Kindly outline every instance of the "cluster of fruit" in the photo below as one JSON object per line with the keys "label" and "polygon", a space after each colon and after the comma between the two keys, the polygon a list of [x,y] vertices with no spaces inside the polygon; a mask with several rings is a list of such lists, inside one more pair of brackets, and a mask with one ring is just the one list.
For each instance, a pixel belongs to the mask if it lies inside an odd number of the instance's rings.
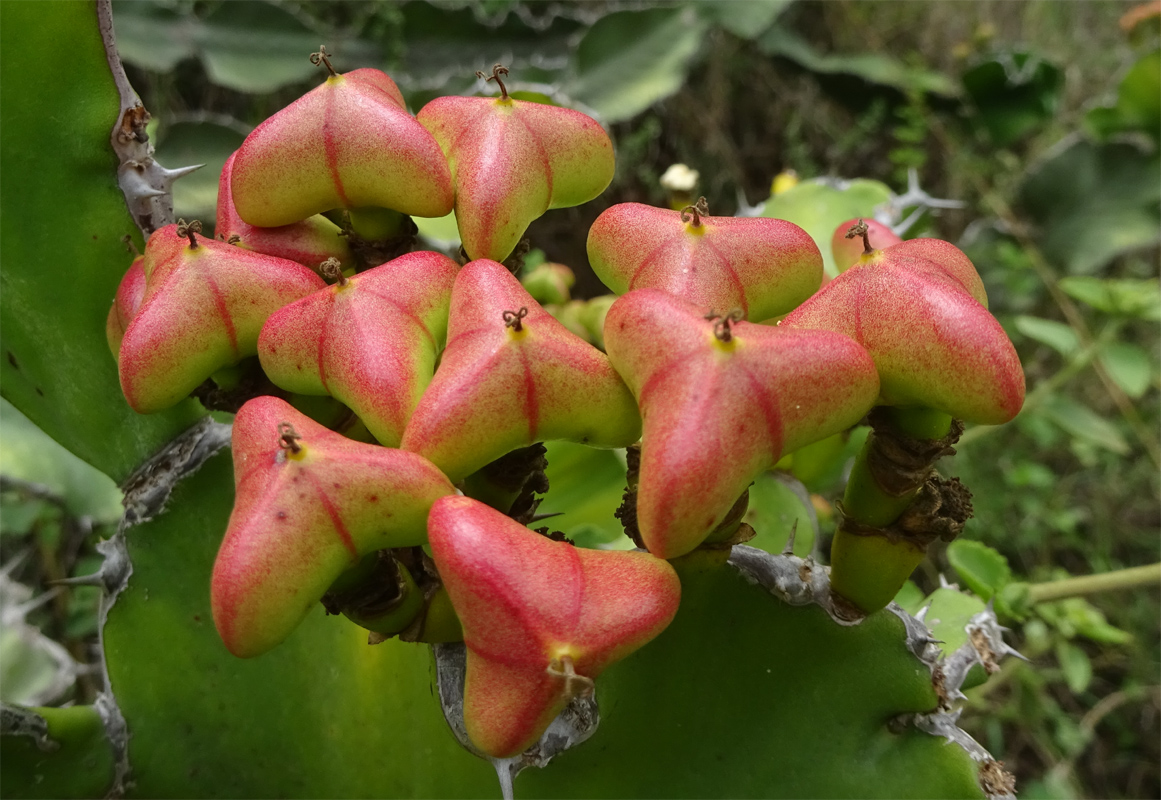
{"label": "cluster of fruit", "polygon": [[[471,740],[490,756],[510,756],[531,745],[572,697],[589,692],[599,672],[661,633],[677,611],[681,585],[669,562],[707,543],[723,548],[738,540],[745,493],[755,476],[802,446],[846,431],[878,404],[994,424],[1014,417],[1023,399],[1023,376],[1011,345],[991,315],[976,271],[961,252],[943,241],[915,240],[851,255],[844,273],[825,285],[820,251],[804,231],[783,220],[711,217],[703,201],[678,211],[625,203],[606,210],[589,231],[589,261],[617,298],[603,323],[604,352],[578,337],[540,305],[505,265],[530,222],[549,209],[585,203],[603,191],[614,175],[613,145],[599,124],[579,112],[511,97],[495,67],[500,97],[443,97],[411,116],[394,81],[374,69],[335,74],[324,50],[313,57],[331,73],[324,83],[259,126],[227,163],[221,177],[216,240],[200,236],[197,222],[158,229],[122,281],[106,327],[128,403],[143,414],[173,406],[211,378],[225,385],[239,362],[255,357],[281,396],[255,396],[242,405],[232,425],[236,502],[211,580],[214,620],[226,646],[238,656],[257,656],[283,641],[319,601],[383,637],[467,643],[464,718]],[[516,514],[513,494],[488,490],[478,476],[508,454],[556,438],[609,449],[640,444],[631,527],[644,548],[636,552],[587,550],[526,526],[532,514]],[[407,252],[376,266],[375,255],[407,248],[410,216],[442,217],[454,209],[466,264],[433,252]],[[310,418],[308,396],[329,396],[354,413],[355,427]]]}

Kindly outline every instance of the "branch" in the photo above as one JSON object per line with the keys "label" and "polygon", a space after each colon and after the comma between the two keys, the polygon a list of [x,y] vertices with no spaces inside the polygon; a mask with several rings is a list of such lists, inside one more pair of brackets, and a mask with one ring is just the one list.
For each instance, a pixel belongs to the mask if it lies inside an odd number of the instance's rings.
{"label": "branch", "polygon": [[1156,587],[1161,584],[1161,562],[1151,565],[1131,568],[1093,575],[1075,577],[1033,585],[1029,586],[1029,598],[1034,603],[1045,602],[1109,591],[1121,590],[1145,586]]}

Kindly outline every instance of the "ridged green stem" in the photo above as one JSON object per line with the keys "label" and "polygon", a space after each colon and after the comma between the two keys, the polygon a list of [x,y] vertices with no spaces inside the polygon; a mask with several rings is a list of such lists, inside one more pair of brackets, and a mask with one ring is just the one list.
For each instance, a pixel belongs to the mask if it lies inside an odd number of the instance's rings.
{"label": "ridged green stem", "polygon": [[[870,466],[873,451],[877,447],[876,434],[872,433],[856,457],[843,499],[844,520],[836,532],[831,548],[831,583],[834,591],[867,613],[886,607],[925,555],[925,547],[910,541],[867,532],[865,528],[884,528],[895,522],[912,503],[919,490],[919,485],[901,495],[887,491],[877,480]],[[938,440],[948,435],[952,424],[951,415],[928,408],[889,409],[887,415],[892,425],[912,439]]]}
{"label": "ridged green stem", "polygon": [[[875,479],[868,464],[868,458],[875,445],[875,434],[871,433],[856,458],[843,499],[844,513],[856,522],[875,527],[883,527],[892,523],[911,505],[918,488],[906,494],[898,496],[885,491]],[[949,434],[952,418],[943,412],[925,408],[891,409],[889,415],[893,424],[902,432],[916,439],[941,439]]]}

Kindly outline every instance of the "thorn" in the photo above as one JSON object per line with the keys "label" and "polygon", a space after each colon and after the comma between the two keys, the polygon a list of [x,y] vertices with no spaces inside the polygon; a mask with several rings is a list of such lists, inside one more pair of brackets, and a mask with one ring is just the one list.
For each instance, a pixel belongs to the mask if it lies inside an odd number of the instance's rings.
{"label": "thorn", "polygon": [[944,574],[942,572],[939,574],[940,588],[953,588],[954,585],[948,582]]}
{"label": "thorn", "polygon": [[87,575],[60,579],[46,582],[51,586],[97,586],[104,587],[104,577],[100,569],[97,571]]}
{"label": "thorn", "polygon": [[1011,655],[1027,663],[1031,663],[1029,658],[1028,658],[1015,649],[1005,643],[1002,648],[1002,653],[1005,655]]}
{"label": "thorn", "polygon": [[929,603],[923,607],[914,615],[915,619],[925,624],[926,617],[931,607],[931,603]]}
{"label": "thorn", "polygon": [[157,164],[162,179],[167,185],[171,185],[175,181],[180,178],[192,173],[205,166],[204,164],[199,164],[173,169],[168,169]]}
{"label": "thorn", "polygon": [[781,554],[784,556],[788,556],[793,555],[793,551],[797,533],[798,521],[797,517],[794,522],[786,544]]}
{"label": "thorn", "polygon": [[529,521],[529,524],[543,520],[563,515],[566,512],[552,512],[550,513],[533,515]]}

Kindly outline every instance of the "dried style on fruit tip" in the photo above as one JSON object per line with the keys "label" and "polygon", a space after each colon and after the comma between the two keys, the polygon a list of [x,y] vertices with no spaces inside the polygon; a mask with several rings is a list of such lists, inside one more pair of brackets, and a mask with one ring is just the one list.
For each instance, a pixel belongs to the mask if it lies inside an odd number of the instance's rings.
{"label": "dried style on fruit tip", "polygon": [[467,653],[467,670],[464,691],[464,720],[471,742],[496,759],[515,755],[534,743],[571,698],[593,692],[594,681],[605,668],[649,642],[665,629],[676,613],[680,598],[680,582],[670,564],[645,552],[586,550],[542,536],[483,504],[466,497],[447,497],[435,502],[427,525],[434,559],[462,623]]}
{"label": "dried style on fruit tip", "polygon": [[[890,227],[873,219],[851,219],[837,226],[831,240],[831,250],[836,267],[840,273],[845,271],[865,257],[871,256],[874,251],[898,244],[903,241]],[[867,235],[865,239],[859,226],[865,227]]]}
{"label": "dried style on fruit tip", "polygon": [[119,359],[120,347],[126,331],[141,306],[146,287],[143,255],[136,255],[120,283],[106,321],[106,335],[108,344],[115,359]]}
{"label": "dried style on fruit tip", "polygon": [[337,259],[344,267],[352,266],[354,258],[349,246],[347,237],[343,236],[339,227],[321,214],[317,214],[301,221],[277,227],[259,227],[245,222],[238,214],[233,202],[230,176],[236,153],[228,158],[223,168],[219,182],[215,232],[219,239],[265,254],[297,262],[317,271],[318,265],[331,258]]}
{"label": "dried style on fruit tip", "polygon": [[129,405],[140,413],[154,413],[176,404],[217,371],[256,354],[259,333],[267,318],[276,310],[326,285],[312,270],[294,262],[260,254],[198,235],[199,223],[168,225],[156,231],[147,242],[143,265],[146,287],[140,308],[126,330],[120,346],[119,367],[121,386]]}
{"label": "dried style on fruit tip", "polygon": [[1022,407],[1025,389],[1024,376],[1017,354],[1002,327],[988,311],[982,283],[967,257],[951,244],[933,239],[914,239],[874,253],[833,280],[780,323],[782,329],[831,330],[849,335],[865,347],[873,358],[881,380],[879,405],[937,409],[963,421],[998,425],[1012,419]]}
{"label": "dried style on fruit tip", "polygon": [[622,296],[610,309],[603,329],[609,358],[637,398],[644,421],[636,516],[641,535],[650,552],[664,558],[674,558],[695,549],[723,520],[758,473],[773,466],[783,454],[852,426],[870,409],[880,389],[873,362],[863,348],[847,336],[826,331],[789,330],[740,321],[740,313],[712,313],[655,289],[639,289]]}
{"label": "dried style on fruit tip", "polygon": [[616,204],[602,213],[591,227],[586,244],[591,265],[600,279],[617,295],[639,288],[660,289],[697,305],[721,310],[740,309],[747,320],[758,322],[789,312],[818,290],[823,274],[823,258],[811,237],[800,227],[784,220],[761,218],[711,217],[702,197],[698,205],[675,211],[634,203]]}
{"label": "dried style on fruit tip", "polygon": [[[230,176],[232,196],[238,215],[251,226],[274,227],[295,223],[331,209],[386,208],[417,217],[441,217],[452,210],[453,194],[447,162],[431,134],[407,111],[403,97],[393,80],[377,69],[359,69],[340,75],[332,70],[325,82],[262,123],[248,136],[236,154]],[[330,67],[324,50],[317,62]]]}
{"label": "dried style on fruit tip", "polygon": [[338,264],[327,265],[335,283],[273,313],[262,330],[257,349],[264,371],[277,386],[292,392],[311,395],[329,394],[351,408],[383,446],[398,447],[406,425],[433,375],[438,354],[446,337],[450,295],[459,267],[448,257],[432,252],[414,252],[349,278],[338,272]]}
{"label": "dried style on fruit tip", "polygon": [[455,188],[455,213],[463,246],[470,258],[503,261],[511,254],[530,223],[550,209],[574,206],[596,198],[611,182],[615,168],[612,144],[604,129],[594,119],[574,110],[510,98],[500,78],[508,72],[498,65],[492,74],[502,89],[501,97],[443,97],[430,101],[416,117],[435,137],[447,158]]}
{"label": "dried style on fruit tip", "polygon": [[540,441],[563,439],[604,448],[625,447],[640,436],[640,418],[631,394],[604,354],[575,335],[538,305],[510,272],[498,262],[477,259],[462,268],[453,286],[446,347],[439,368],[406,427],[401,446],[427,457],[456,482],[516,448]]}
{"label": "dried style on fruit tip", "polygon": [[321,426],[274,397],[258,397],[246,403],[235,417],[232,442],[236,491],[235,505],[212,572],[211,597],[215,624],[227,648],[240,658],[260,655],[284,640],[341,574],[374,550],[424,544],[428,511],[437,499],[456,492],[445,476],[429,462],[413,453],[354,442]]}

